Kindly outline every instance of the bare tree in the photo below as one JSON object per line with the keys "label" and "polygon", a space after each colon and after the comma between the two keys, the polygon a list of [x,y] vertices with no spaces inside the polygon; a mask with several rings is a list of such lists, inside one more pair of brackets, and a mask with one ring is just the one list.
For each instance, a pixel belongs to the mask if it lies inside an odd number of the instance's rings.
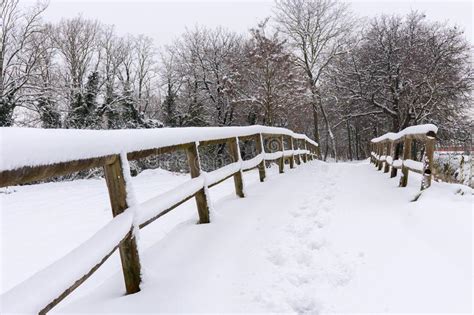
{"label": "bare tree", "polygon": [[[95,115],[96,105],[91,103],[96,101],[92,99],[97,93],[99,57],[99,32],[100,24],[96,21],[88,20],[79,16],[75,18],[61,21],[56,27],[54,38],[55,44],[63,59],[65,65],[63,73],[63,77],[65,84],[65,94],[70,111],[68,114],[66,126],[70,127],[81,128],[86,127],[92,123],[90,119],[96,119]],[[91,98],[88,103],[85,101],[87,92]],[[90,84],[86,87],[87,82]]]}
{"label": "bare tree", "polygon": [[[436,123],[440,128],[439,137],[458,137],[465,138],[470,132],[471,121],[465,110],[473,105],[471,95],[473,79],[472,67],[470,63],[471,50],[459,29],[439,23],[427,22],[423,14],[413,12],[405,16],[381,16],[370,21],[357,47],[346,54],[338,56],[331,67],[330,76],[331,80],[324,83],[324,88],[339,99],[339,104],[331,109],[332,118],[335,122],[334,127],[346,127],[348,135],[352,127],[364,125],[359,131],[366,140],[388,131],[396,132],[410,125],[425,123]],[[354,138],[345,138],[341,132],[339,139],[351,142]]]}
{"label": "bare tree", "polygon": [[276,0],[276,19],[278,23],[279,30],[286,35],[296,55],[296,63],[305,73],[308,86],[312,96],[312,107],[314,122],[314,138],[319,142],[319,113],[322,115],[329,138],[334,141],[330,123],[322,100],[323,92],[320,88],[320,81],[329,65],[337,55],[341,54],[348,50],[348,44],[347,39],[351,31],[355,26],[355,21],[346,4],[332,0]]}
{"label": "bare tree", "polygon": [[31,95],[34,108],[37,112],[43,128],[59,128],[62,126],[61,113],[59,101],[60,89],[60,65],[56,62],[57,54],[52,36],[53,27],[50,23],[44,26],[44,32],[35,34],[35,46],[40,53],[38,57],[35,73],[28,85],[28,94]]}
{"label": "bare tree", "polygon": [[25,98],[22,94],[22,90],[29,81],[37,63],[38,57],[41,52],[34,44],[34,35],[43,31],[43,27],[41,23],[40,16],[47,6],[46,4],[38,2],[32,7],[23,11],[19,9],[18,0],[2,0],[0,8],[1,31],[0,40],[0,126],[9,126],[13,124],[13,112],[17,106],[24,106]]}
{"label": "bare tree", "polygon": [[212,30],[198,27],[191,31],[188,30],[176,44],[176,51],[181,63],[180,69],[183,78],[190,79],[189,84],[190,89],[196,92],[195,98],[199,105],[203,100],[207,116],[213,118],[208,122],[215,125],[231,125],[234,117],[234,107],[225,88],[227,79],[231,72],[231,59],[239,53],[241,40],[239,36],[220,27]]}
{"label": "bare tree", "polygon": [[172,46],[167,46],[161,53],[161,66],[159,72],[160,82],[165,95],[162,107],[162,116],[164,119],[164,123],[168,126],[175,126],[179,125],[179,116],[177,104],[178,102],[178,97],[181,87],[183,81],[178,70],[177,61],[178,63],[176,52]]}
{"label": "bare tree", "polygon": [[138,104],[139,108],[144,112],[148,110],[150,105],[150,95],[153,82],[157,75],[156,63],[155,58],[157,53],[153,43],[152,39],[143,35],[136,37],[134,53],[136,56],[136,86]]}
{"label": "bare tree", "polygon": [[234,72],[228,81],[235,96],[234,102],[238,105],[240,115],[246,115],[246,120],[242,123],[253,124],[259,124],[275,126],[288,126],[292,117],[296,117],[303,110],[302,105],[305,98],[305,84],[301,82],[299,70],[293,62],[293,56],[287,49],[285,41],[279,38],[277,33],[266,35],[266,20],[255,29],[250,30],[252,36],[243,46],[243,52],[239,57],[233,59],[233,66]]}
{"label": "bare tree", "polygon": [[397,16],[382,16],[372,21],[362,43],[350,56],[346,75],[340,76],[346,80],[344,85],[347,91],[370,106],[365,111],[379,111],[388,119],[391,131],[398,131],[410,125],[430,122],[456,119],[471,102],[470,91],[472,90],[473,74],[470,63],[471,49],[463,37],[461,30],[441,24],[426,22],[423,14],[413,12],[404,18]]}

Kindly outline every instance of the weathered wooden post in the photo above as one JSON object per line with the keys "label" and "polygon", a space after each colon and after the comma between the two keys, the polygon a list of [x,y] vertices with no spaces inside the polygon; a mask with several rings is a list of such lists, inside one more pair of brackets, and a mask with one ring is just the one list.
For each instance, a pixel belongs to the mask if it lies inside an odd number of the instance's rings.
{"label": "weathered wooden post", "polygon": [[284,142],[283,135],[282,135],[278,137],[279,148],[282,152],[282,154],[281,159],[280,157],[278,161],[279,169],[279,173],[284,173],[284,158],[285,160],[284,153]]}
{"label": "weathered wooden post", "polygon": [[[393,155],[391,154],[392,148],[392,142],[388,141],[386,145],[386,157],[385,162],[384,173],[388,173],[390,169],[390,166],[387,160],[388,157]],[[392,162],[393,164],[393,161]]]}
{"label": "weathered wooden post", "polygon": [[406,187],[407,185],[409,170],[405,165],[404,161],[410,158],[412,150],[412,139],[408,137],[405,137],[404,140],[403,156],[402,167],[402,172],[399,185],[401,187]]}
{"label": "weathered wooden post", "polygon": [[[290,167],[291,169],[295,167],[295,159],[294,152],[291,154],[290,159]],[[293,138],[292,136],[288,136],[290,145],[290,149],[293,151],[294,151],[294,145]]]}
{"label": "weathered wooden post", "polygon": [[[261,133],[255,135],[256,151],[257,155],[261,154],[265,155],[265,152],[263,144],[263,138]],[[260,182],[264,182],[266,175],[265,158],[264,160],[264,156],[258,166]]]}
{"label": "weathered wooden post", "polygon": [[378,153],[378,143],[373,143],[373,147],[374,159],[374,166],[376,167],[378,166],[377,162],[378,163],[376,155],[377,157]]}
{"label": "weathered wooden post", "polygon": [[379,143],[378,146],[379,144],[379,160],[378,169],[379,171],[382,170],[383,165],[383,161],[381,159],[384,153],[384,147],[383,143]]}
{"label": "weathered wooden post", "polygon": [[[241,160],[241,156],[239,147],[238,138],[231,138],[228,142],[229,150],[231,157],[233,160],[233,162],[237,162]],[[236,194],[240,197],[245,197],[244,195],[243,182],[242,175],[242,171],[240,170],[234,174],[234,182]]]}
{"label": "weathered wooden post", "polygon": [[312,160],[313,160],[313,145],[309,143],[308,142],[309,146],[309,152],[310,150],[309,159]]}
{"label": "weathered wooden post", "polygon": [[[304,149],[307,150],[307,143],[306,139],[303,139],[304,143]],[[305,153],[305,162],[308,162],[309,158],[308,159],[308,155],[309,154]]]}
{"label": "weathered wooden post", "polygon": [[[190,145],[186,148],[186,152],[191,176],[191,178],[195,178],[201,176],[201,170],[199,154],[196,142],[195,144]],[[210,222],[209,211],[208,203],[207,202],[206,193],[204,187],[195,194],[195,198],[199,216],[199,223],[203,224]]]}
{"label": "weathered wooden post", "polygon": [[[129,206],[127,203],[127,191],[124,172],[130,172],[129,169],[123,169],[123,167],[120,155],[117,155],[112,163],[104,165],[104,170],[112,211],[114,217],[125,211]],[[137,247],[136,238],[132,231],[126,239],[120,244],[119,249],[124,279],[125,281],[126,293],[129,294],[135,293],[140,291],[141,275],[141,266]]]}
{"label": "weathered wooden post", "polygon": [[[296,138],[291,140],[294,142],[293,143],[293,148],[299,151],[299,144],[298,139]],[[295,157],[296,161],[296,164],[300,165],[301,163],[301,157],[299,152],[298,151],[298,155],[297,153]]]}
{"label": "weathered wooden post", "polygon": [[[391,149],[393,149],[394,150],[393,161],[392,163],[397,160],[399,159],[400,153],[401,143],[399,142],[395,142],[391,145],[395,147]],[[392,166],[390,176],[391,178],[396,177],[397,173],[397,168],[393,167],[393,164]]]}
{"label": "weathered wooden post", "polygon": [[[301,156],[304,163],[308,162],[307,161],[307,157],[305,153],[304,152]],[[304,150],[307,148],[303,145],[299,146]],[[299,141],[304,141],[305,140],[299,139]],[[305,142],[301,142],[303,143]]]}
{"label": "weathered wooden post", "polygon": [[435,139],[433,138],[428,138],[425,143],[425,152],[423,162],[423,176],[421,186],[421,190],[423,190],[431,186],[432,177],[433,169],[433,163],[434,151]]}
{"label": "weathered wooden post", "polygon": [[375,143],[374,146],[374,150],[375,156],[374,158],[375,162],[374,164],[376,168],[378,168],[379,162],[378,155],[379,157],[379,143]]}

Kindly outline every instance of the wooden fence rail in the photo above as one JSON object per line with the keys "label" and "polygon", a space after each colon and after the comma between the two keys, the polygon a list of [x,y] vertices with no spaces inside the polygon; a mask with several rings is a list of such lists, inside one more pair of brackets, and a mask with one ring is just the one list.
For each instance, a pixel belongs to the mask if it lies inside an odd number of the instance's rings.
{"label": "wooden fence rail", "polygon": [[[10,169],[0,164],[0,187],[22,184],[67,174],[96,167],[103,167],[113,215],[113,220],[87,241],[67,255],[4,294],[2,298],[3,308],[8,311],[45,314],[83,283],[108,259],[118,247],[119,250],[127,295],[140,291],[141,275],[141,267],[136,237],[139,229],[143,228],[191,198],[195,199],[200,223],[210,223],[208,188],[218,184],[231,177],[234,179],[235,191],[239,197],[245,197],[242,172],[257,168],[261,182],[265,181],[267,161],[277,161],[280,173],[284,173],[285,163],[291,168],[320,156],[318,144],[303,135],[296,134],[286,129],[252,126],[243,128],[230,127],[235,135],[220,138],[218,129],[225,130],[229,128],[214,128],[209,139],[201,139],[194,141],[125,152],[72,160],[58,158],[57,162],[46,165],[40,163],[12,162],[16,167]],[[138,205],[130,204],[131,187],[129,161],[177,151],[185,151],[192,180]],[[224,144],[228,146],[232,163],[208,173],[202,172],[199,147],[214,144]],[[239,141],[254,141],[256,148],[256,156],[249,160],[242,160]],[[13,129],[3,128],[2,132],[15,134]],[[21,149],[11,151],[13,155],[21,153]],[[290,147],[285,149],[285,137]],[[266,153],[265,147],[275,149]],[[166,136],[166,129],[158,133]],[[39,287],[43,294],[35,292]],[[55,149],[51,143],[52,156]],[[83,148],[88,149],[86,140]],[[21,157],[27,162],[28,157]],[[2,133],[3,138],[9,136]],[[32,152],[31,159],[36,155]]]}
{"label": "wooden fence rail", "polygon": [[[385,173],[390,173],[390,177],[395,177],[397,174],[397,170],[401,169],[401,175],[399,185],[401,187],[407,187],[409,171],[421,174],[423,176],[421,184],[421,191],[430,187],[433,175],[433,158],[436,136],[438,128],[430,123],[425,125],[421,125],[409,127],[397,133],[388,133],[371,140],[371,155],[370,160],[377,168]],[[416,161],[412,150],[412,143],[415,139],[423,145],[423,156],[422,161]],[[400,159],[400,154],[401,148],[403,148],[402,159]]]}

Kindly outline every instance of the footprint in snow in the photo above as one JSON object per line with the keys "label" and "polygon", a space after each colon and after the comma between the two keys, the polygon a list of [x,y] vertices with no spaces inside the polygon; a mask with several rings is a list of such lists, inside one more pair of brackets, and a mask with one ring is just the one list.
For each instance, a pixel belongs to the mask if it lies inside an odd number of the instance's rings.
{"label": "footprint in snow", "polygon": [[303,210],[308,208],[309,206],[309,204],[308,203],[304,203],[300,205],[299,208]]}
{"label": "footprint in snow", "polygon": [[326,204],[321,207],[325,212],[330,212],[332,208],[332,207]]}
{"label": "footprint in snow", "polygon": [[283,252],[280,249],[276,248],[278,249],[274,249],[268,250],[267,257],[268,261],[277,266],[281,266],[285,265],[286,261],[286,257]]}
{"label": "footprint in snow", "polygon": [[315,251],[315,250],[319,250],[324,246],[326,245],[326,240],[324,239],[315,239],[307,242],[306,245],[309,249]]}
{"label": "footprint in snow", "polygon": [[333,196],[331,195],[326,195],[325,197],[324,195],[324,200],[331,201],[333,200]]}
{"label": "footprint in snow", "polygon": [[314,292],[310,293],[302,293],[295,295],[297,296],[292,296],[288,298],[288,303],[294,311],[295,313],[302,314],[319,314],[322,308],[320,304],[314,296],[313,297]]}
{"label": "footprint in snow", "polygon": [[[294,209],[290,211],[290,214],[295,218],[297,218],[301,216],[302,214],[301,212],[295,209]],[[298,208],[303,209],[307,209],[301,206]]]}
{"label": "footprint in snow", "polygon": [[317,217],[316,217],[314,221],[313,221],[315,225],[316,226],[321,229],[322,228],[323,228],[327,225],[329,220],[328,220],[327,216],[323,216],[321,215]]}
{"label": "footprint in snow", "polygon": [[313,265],[313,257],[311,254],[311,252],[308,252],[303,250],[296,254],[296,262],[300,265],[307,267],[309,267]]}

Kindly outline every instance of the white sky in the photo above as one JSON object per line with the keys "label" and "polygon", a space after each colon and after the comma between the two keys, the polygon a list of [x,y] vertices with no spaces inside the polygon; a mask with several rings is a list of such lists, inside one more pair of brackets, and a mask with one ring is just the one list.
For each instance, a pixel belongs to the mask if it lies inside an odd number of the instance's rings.
{"label": "white sky", "polygon": [[[184,31],[186,27],[191,28],[196,25],[203,25],[212,27],[220,25],[237,32],[243,33],[273,13],[273,0],[207,0],[167,1],[153,0],[129,1],[107,0],[50,0],[50,4],[44,16],[46,20],[54,22],[81,14],[85,17],[96,19],[106,24],[114,24],[119,34],[144,34],[153,38],[158,46],[169,44]],[[466,37],[473,43],[473,3],[469,1],[446,0],[442,1],[398,0],[374,0],[370,1],[362,0],[348,0],[351,4],[353,10],[357,15],[369,17],[382,13],[393,14],[404,14],[413,9],[424,12],[429,20],[447,21],[451,24],[455,24],[465,29]],[[27,5],[34,0],[19,0]]]}

